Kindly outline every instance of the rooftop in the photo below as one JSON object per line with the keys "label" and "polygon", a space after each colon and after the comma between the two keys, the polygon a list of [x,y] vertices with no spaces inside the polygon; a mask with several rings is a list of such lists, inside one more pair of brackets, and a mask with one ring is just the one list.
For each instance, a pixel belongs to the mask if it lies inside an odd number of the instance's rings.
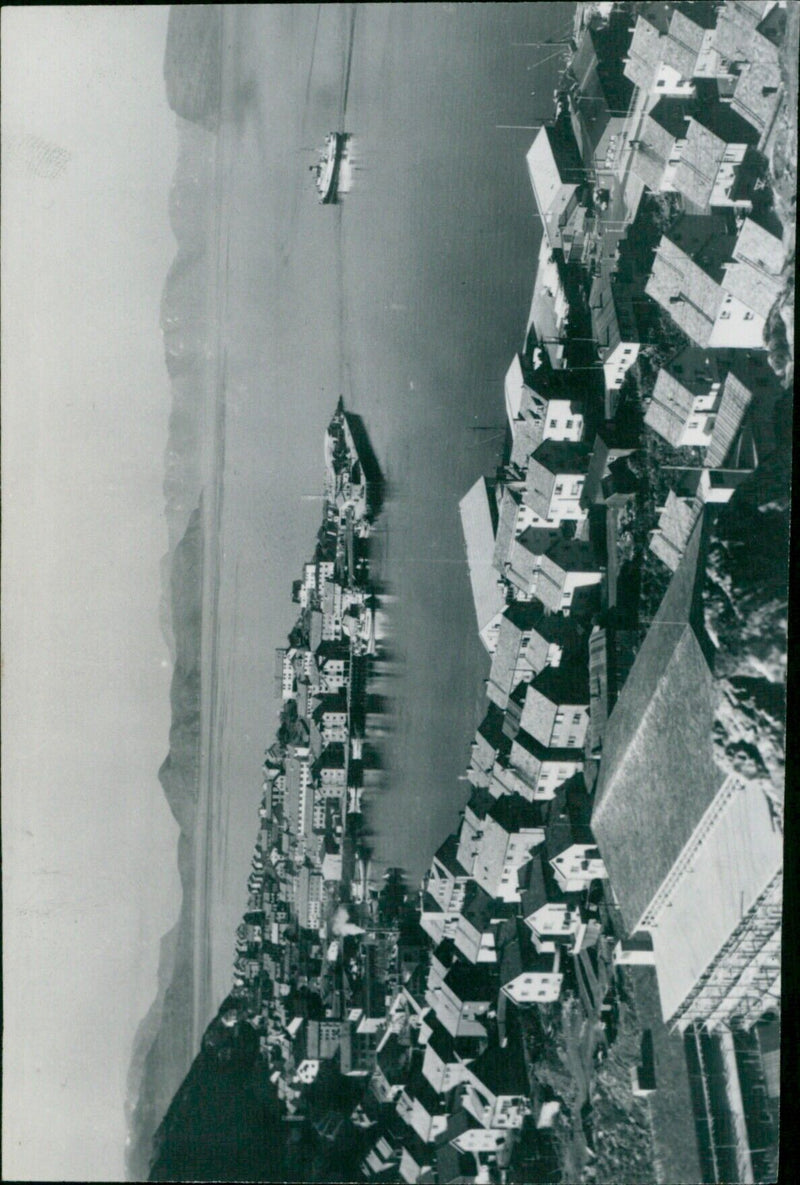
{"label": "rooftop", "polygon": [[611,878],[626,926],[632,933],[723,779],[712,755],[713,719],[712,676],[707,656],[709,646],[703,634],[698,575],[702,536],[702,520],[698,523],[608,721],[591,825]]}
{"label": "rooftop", "polygon": [[660,368],[645,416],[645,424],[674,447],[679,447],[694,406],[694,394],[669,370]]}
{"label": "rooftop", "polygon": [[505,601],[493,563],[496,523],[496,506],[485,477],[481,477],[462,499],[459,505],[475,608],[479,631],[482,632],[503,609]]}
{"label": "rooftop", "polygon": [[709,444],[706,450],[705,463],[706,467],[715,468],[722,466],[729,453],[753,398],[752,392],[732,373],[728,373],[723,384],[721,398]]}
{"label": "rooftop", "polygon": [[470,1073],[482,1083],[495,1097],[504,1096],[527,1096],[531,1090],[521,1041],[510,1041],[506,1046],[502,1047],[495,1043],[488,1046],[470,1067]]}
{"label": "rooftop", "polygon": [[672,240],[665,235],[659,243],[645,290],[647,295],[659,303],[691,340],[703,347],[707,346],[724,298],[720,285]]}

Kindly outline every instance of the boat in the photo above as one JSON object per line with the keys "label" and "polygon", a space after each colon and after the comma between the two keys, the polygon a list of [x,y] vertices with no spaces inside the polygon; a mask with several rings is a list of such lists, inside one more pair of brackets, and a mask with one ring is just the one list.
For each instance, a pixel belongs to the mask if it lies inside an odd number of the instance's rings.
{"label": "boat", "polygon": [[316,172],[315,182],[321,204],[336,204],[338,199],[340,173],[342,164],[350,137],[349,133],[333,131],[327,136],[322,154],[316,166],[311,166]]}

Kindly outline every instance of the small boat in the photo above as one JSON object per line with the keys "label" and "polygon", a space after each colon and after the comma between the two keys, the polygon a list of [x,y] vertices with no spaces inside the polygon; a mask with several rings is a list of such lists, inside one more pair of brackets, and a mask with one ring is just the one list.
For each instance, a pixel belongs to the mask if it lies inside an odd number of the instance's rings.
{"label": "small boat", "polygon": [[350,134],[343,132],[332,132],[326,137],[325,146],[317,166],[312,166],[316,172],[316,186],[321,204],[336,204],[338,199],[339,183],[342,162],[345,157],[347,145],[350,139]]}

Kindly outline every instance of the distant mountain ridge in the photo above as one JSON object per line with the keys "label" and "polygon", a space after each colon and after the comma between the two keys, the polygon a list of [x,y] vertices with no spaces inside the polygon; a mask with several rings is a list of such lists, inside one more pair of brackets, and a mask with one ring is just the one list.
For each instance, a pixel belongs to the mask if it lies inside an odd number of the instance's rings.
{"label": "distant mountain ridge", "polygon": [[157,994],[135,1037],[127,1085],[126,1117],[130,1128],[125,1162],[128,1180],[145,1180],[150,1170],[154,1134],[192,1062],[193,955],[194,833],[200,763],[200,704],[203,556],[204,547],[202,509],[204,479],[201,450],[209,359],[211,319],[207,282],[212,205],[210,199],[215,164],[220,92],[222,14],[219,5],[185,5],[170,9],[164,65],[167,99],[178,117],[178,158],[169,200],[169,217],[178,248],[165,282],[161,305],[161,325],[172,394],[163,486],[169,547],[161,562],[160,624],[174,662],[170,696],[172,714],[169,751],[159,771],[159,780],[180,830],[177,855],[183,902],[177,924],[161,941]]}

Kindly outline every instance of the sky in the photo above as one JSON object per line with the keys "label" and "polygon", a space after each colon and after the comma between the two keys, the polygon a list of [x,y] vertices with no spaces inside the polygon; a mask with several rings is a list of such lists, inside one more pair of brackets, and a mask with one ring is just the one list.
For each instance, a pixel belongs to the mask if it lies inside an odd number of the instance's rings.
{"label": "sky", "polygon": [[2,13],[2,476],[4,1072],[3,1165],[5,1179],[123,1179],[125,1081],[135,1029],[154,997],[159,939],[178,915],[179,891],[175,857],[177,831],[156,778],[167,750],[171,662],[158,625],[159,561],[167,546],[161,489],[169,396],[158,317],[162,284],[175,249],[166,214],[176,150],[175,118],[166,105],[162,74],[167,7],[3,8]]}

